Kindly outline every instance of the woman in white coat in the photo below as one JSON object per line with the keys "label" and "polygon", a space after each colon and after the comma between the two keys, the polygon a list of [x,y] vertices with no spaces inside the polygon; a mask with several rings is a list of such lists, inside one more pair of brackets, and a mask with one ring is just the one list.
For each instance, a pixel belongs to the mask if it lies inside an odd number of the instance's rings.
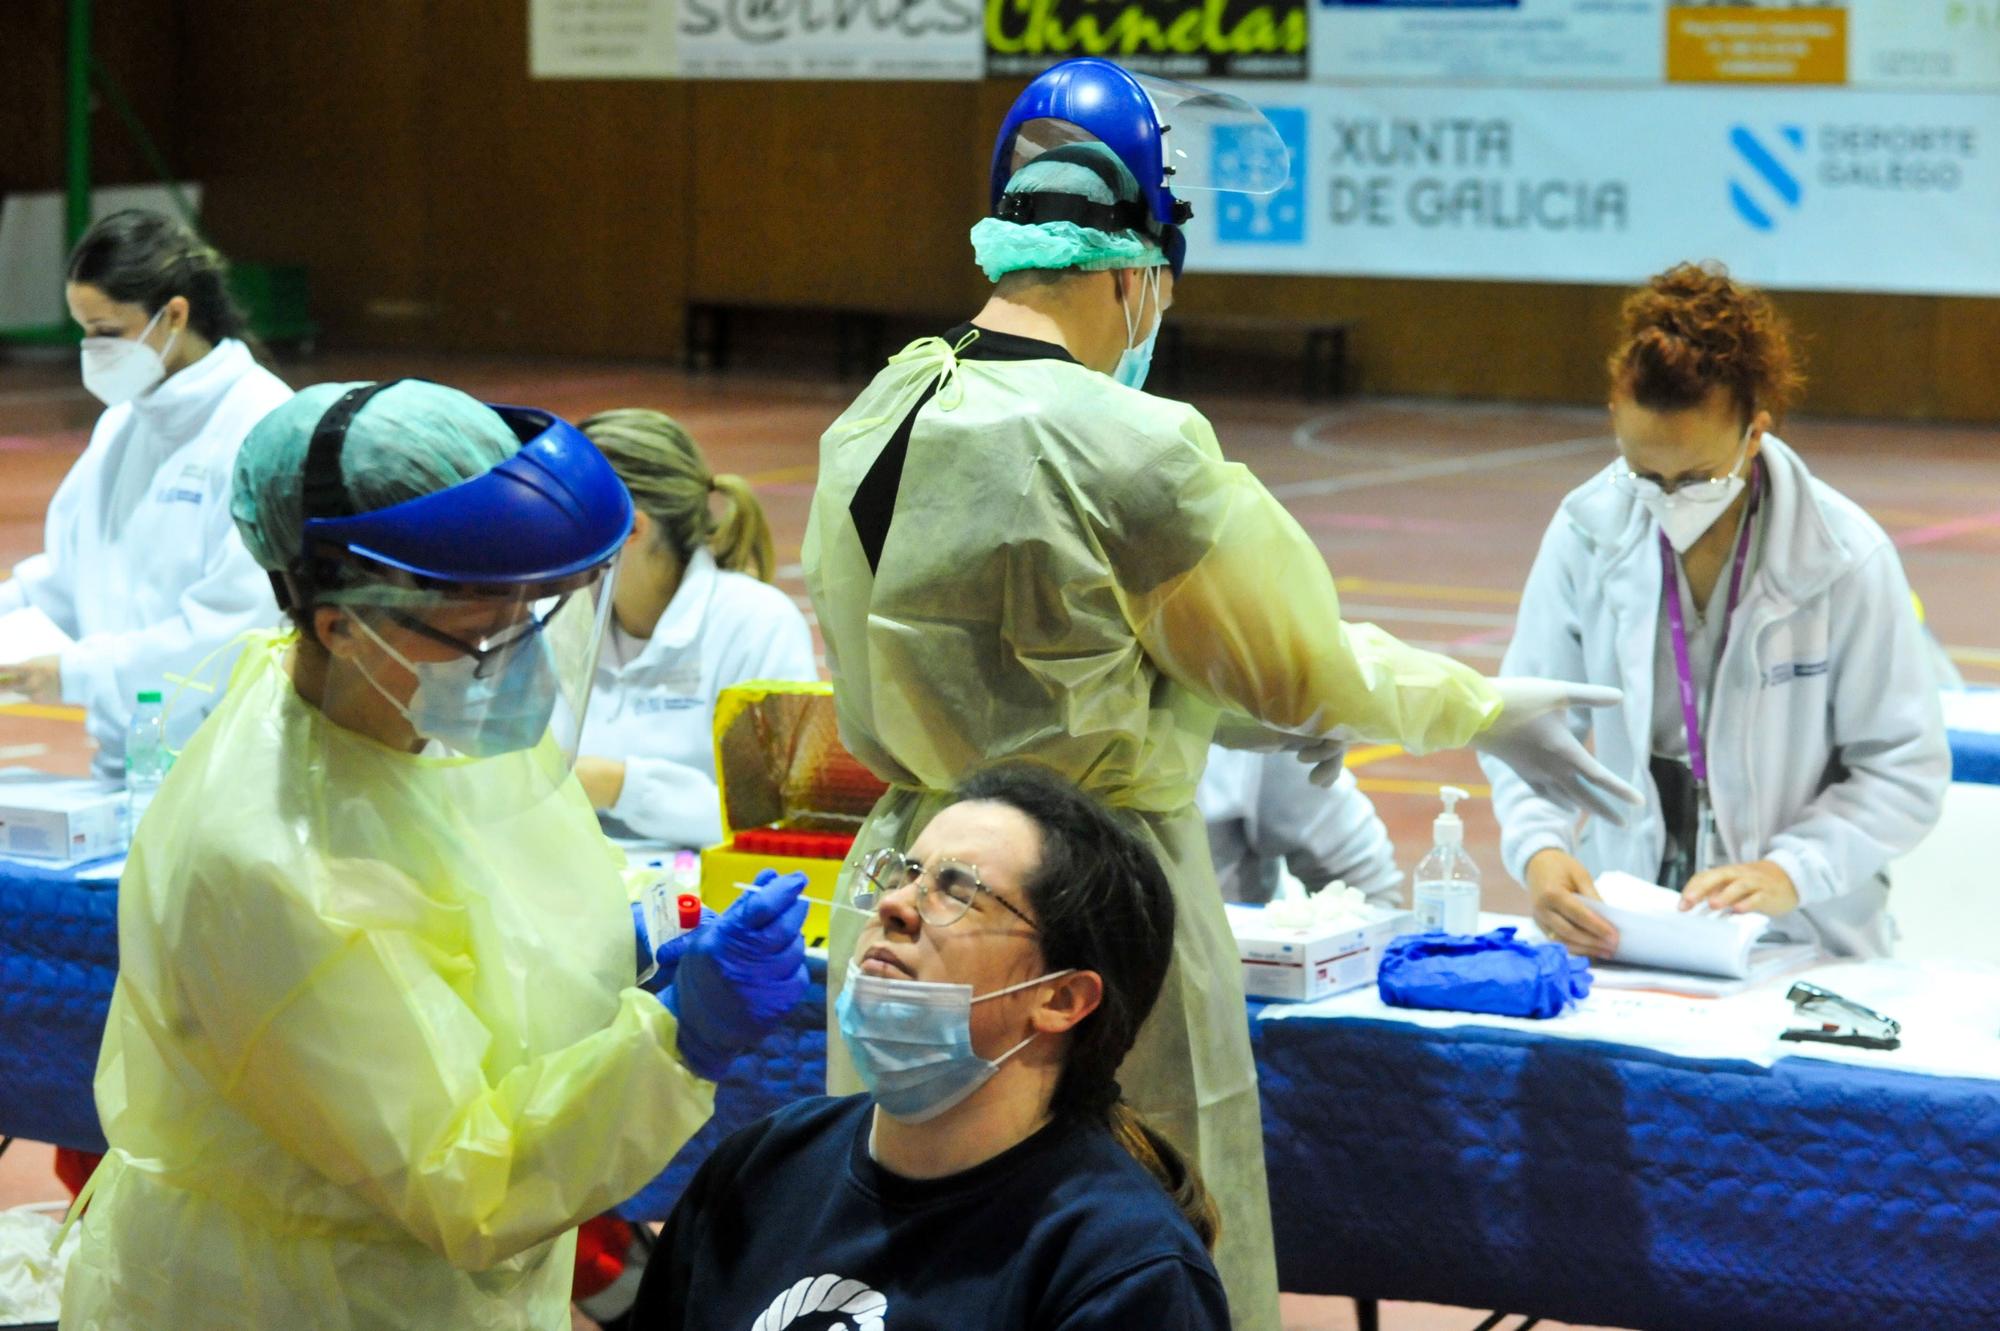
{"label": "woman in white coat", "polygon": [[[156,214],[131,209],[107,216],[87,231],[70,258],[66,295],[70,313],[84,331],[81,354],[83,384],[106,405],[86,449],[56,491],[47,513],[44,551],[23,561],[0,587],[0,615],[30,606],[42,612],[71,640],[59,653],[0,666],[0,689],[25,693],[32,701],[83,706],[102,775],[122,773],[125,735],[139,690],[164,688],[168,674],[187,672],[247,629],[275,624],[279,614],[267,576],[245,550],[229,512],[229,491],[235,456],[249,429],[293,394],[285,384],[258,363],[245,343],[246,321],[226,290],[224,259],[183,225]],[[206,706],[177,709],[178,741]],[[0,661],[16,655],[0,639]]]}
{"label": "woman in white coat", "polygon": [[[674,420],[658,411],[621,408],[583,420],[580,428],[603,451],[630,491],[638,514],[621,564],[576,771],[611,834],[697,849],[721,839],[720,806],[714,766],[713,717],[717,694],[731,685],[758,679],[809,681],[818,678],[811,635],[803,615],[787,595],[769,583],[775,561],[768,521],[748,484],[735,474],[712,475],[694,441]],[[724,501],[720,522],[710,504],[717,494]]]}
{"label": "woman in white coat", "polygon": [[1766,913],[1781,932],[1841,956],[1885,956],[1892,942],[1886,865],[1925,836],[1938,816],[1951,765],[1937,696],[1900,559],[1885,532],[1857,505],[1812,476],[1802,459],[1768,430],[1802,385],[1785,323],[1764,298],[1716,269],[1680,264],[1626,300],[1621,343],[1611,359],[1611,415],[1620,457],[1564,501],[1545,535],[1503,670],[1617,686],[1625,701],[1590,718],[1597,757],[1647,796],[1645,816],[1622,828],[1575,818],[1531,793],[1505,766],[1487,761],[1508,870],[1528,886],[1539,925],[1578,952],[1609,956],[1617,933],[1591,906],[1594,876],[1616,869],[1680,890],[1683,905]]}
{"label": "woman in white coat", "polygon": [[1313,783],[1309,768],[1289,752],[1250,752],[1213,745],[1196,791],[1196,803],[1206,824],[1212,860],[1224,901],[1269,902],[1278,890],[1281,870],[1288,870],[1310,892],[1340,880],[1383,906],[1400,906],[1405,876],[1395,863],[1395,847],[1380,816],[1350,770],[1341,770],[1330,788]]}

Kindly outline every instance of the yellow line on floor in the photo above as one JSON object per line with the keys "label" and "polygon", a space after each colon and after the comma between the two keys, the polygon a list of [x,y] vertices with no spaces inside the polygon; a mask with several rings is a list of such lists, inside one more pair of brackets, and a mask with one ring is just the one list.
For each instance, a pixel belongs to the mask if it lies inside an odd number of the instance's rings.
{"label": "yellow line on floor", "polygon": [[[1436,797],[1445,783],[1407,779],[1377,778],[1359,778],[1357,784],[1362,791],[1369,793],[1422,795]],[[1487,785],[1469,785],[1458,788],[1466,790],[1474,798],[1491,798],[1491,787]]]}
{"label": "yellow line on floor", "polygon": [[29,718],[80,722],[85,719],[85,709],[77,707],[20,703],[0,706],[0,715]]}
{"label": "yellow line on floor", "polygon": [[1405,750],[1400,745],[1378,745],[1352,750],[1344,756],[1344,766],[1350,770],[1403,754]]}
{"label": "yellow line on floor", "polygon": [[817,474],[817,463],[801,464],[764,471],[746,474],[744,479],[751,485],[778,484],[814,479]]}
{"label": "yellow line on floor", "polygon": [[1955,662],[1980,666],[2000,667],[2000,651],[1996,651],[1959,647],[1950,647],[1946,649],[1947,656]]}
{"label": "yellow line on floor", "polygon": [[1501,589],[1387,581],[1356,577],[1341,577],[1336,579],[1336,588],[1340,593],[1358,592],[1381,596],[1400,596],[1417,599],[1464,601],[1501,605],[1517,605],[1520,593]]}

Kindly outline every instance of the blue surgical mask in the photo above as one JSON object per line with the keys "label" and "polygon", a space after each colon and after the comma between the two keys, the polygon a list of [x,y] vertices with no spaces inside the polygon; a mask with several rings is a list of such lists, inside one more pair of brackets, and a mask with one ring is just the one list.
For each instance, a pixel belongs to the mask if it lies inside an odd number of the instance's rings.
{"label": "blue surgical mask", "polygon": [[970,1097],[999,1070],[999,1066],[1034,1039],[1033,1033],[992,1061],[973,1051],[970,1029],[970,1006],[1071,974],[1069,970],[1055,972],[974,998],[970,985],[935,983],[867,975],[851,962],[836,1005],[840,1031],[861,1080],[883,1111],[904,1122],[920,1123],[940,1115]]}
{"label": "blue surgical mask", "polygon": [[[1134,345],[1132,340],[1136,332],[1136,315],[1130,307],[1124,307],[1128,343],[1111,374],[1115,381],[1134,390],[1142,389],[1149,372],[1154,350],[1163,320],[1163,312],[1157,314],[1151,331]],[[1159,282],[1159,267],[1147,269],[1145,281],[1157,311]],[[1143,294],[1139,303],[1142,310],[1145,303]]]}
{"label": "blue surgical mask", "polygon": [[363,671],[363,675],[402,713],[416,734],[471,757],[490,757],[534,747],[547,731],[560,690],[547,635],[537,628],[511,648],[498,670],[483,678],[476,673],[480,661],[467,655],[440,662],[412,662],[385,641],[358,615],[353,621],[390,657],[416,676],[418,682],[407,703],[400,702]]}

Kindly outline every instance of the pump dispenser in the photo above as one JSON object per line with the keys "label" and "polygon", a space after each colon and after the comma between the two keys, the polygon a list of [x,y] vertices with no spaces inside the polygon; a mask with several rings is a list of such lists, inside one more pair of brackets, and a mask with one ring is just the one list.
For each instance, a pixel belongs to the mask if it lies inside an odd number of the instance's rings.
{"label": "pump dispenser", "polygon": [[1440,930],[1453,934],[1471,934],[1477,930],[1480,897],[1479,869],[1463,847],[1463,821],[1455,811],[1456,802],[1470,797],[1464,789],[1446,786],[1439,790],[1445,809],[1434,821],[1434,845],[1413,874],[1413,908],[1420,930]]}

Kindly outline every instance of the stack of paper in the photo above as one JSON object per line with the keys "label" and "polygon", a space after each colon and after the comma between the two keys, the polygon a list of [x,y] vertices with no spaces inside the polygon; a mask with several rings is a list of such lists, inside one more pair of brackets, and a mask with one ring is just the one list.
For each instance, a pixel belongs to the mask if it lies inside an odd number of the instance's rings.
{"label": "stack of paper", "polygon": [[1811,958],[1810,945],[1763,942],[1771,922],[1765,914],[1720,912],[1703,907],[1683,912],[1678,893],[1615,870],[1599,877],[1595,884],[1603,901],[1588,904],[1619,931],[1619,945],[1613,959],[1620,964],[1681,973],[1745,979]]}

